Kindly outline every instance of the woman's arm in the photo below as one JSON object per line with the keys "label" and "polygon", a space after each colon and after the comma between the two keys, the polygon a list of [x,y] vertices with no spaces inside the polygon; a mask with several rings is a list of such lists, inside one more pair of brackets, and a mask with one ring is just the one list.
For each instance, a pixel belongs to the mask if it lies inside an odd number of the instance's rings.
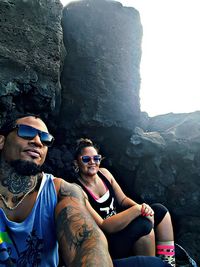
{"label": "woman's arm", "polygon": [[[100,168],[100,170],[103,174],[108,180],[110,182],[115,193],[116,199],[118,202],[119,206],[126,210],[123,212],[116,214],[118,215],[116,221],[116,229],[114,228],[110,230],[113,231],[117,231],[118,227],[120,228],[119,231],[120,230],[126,227],[131,221],[140,215],[145,217],[154,223],[154,212],[150,206],[148,204],[144,203],[140,205],[130,198],[126,196],[117,182],[113,176],[108,170],[104,168]],[[108,222],[104,222],[104,225],[106,225],[106,228]],[[118,221],[118,217],[120,221],[121,219],[121,225]],[[137,210],[141,210],[140,211],[139,215],[138,214]],[[117,216],[115,215],[111,217],[113,217]],[[113,218],[112,218],[113,221],[115,219]],[[107,219],[111,220],[111,218]]]}
{"label": "woman's arm", "polygon": [[[110,182],[115,193],[115,195],[119,205],[123,208],[128,208],[139,204],[135,202],[135,201],[125,195],[121,188],[113,176],[108,170],[104,168],[100,168],[100,170],[104,175]],[[148,204],[144,203],[142,205],[142,214],[143,216],[154,215],[154,213],[150,206]]]}
{"label": "woman's arm", "polygon": [[126,208],[127,208],[135,205],[139,203],[137,203],[133,200],[126,196],[124,192],[123,192],[121,188],[111,173],[105,168],[100,168],[100,170],[102,173],[108,180],[110,182],[115,193],[116,199],[118,203],[121,207]]}
{"label": "woman's arm", "polygon": [[124,211],[114,215],[105,219],[102,218],[91,206],[88,201],[87,207],[91,214],[94,219],[98,225],[104,232],[108,233],[112,233],[117,232],[125,228],[130,222],[136,218],[141,215],[140,205],[136,205]]}
{"label": "woman's arm", "polygon": [[92,266],[90,267],[103,266],[109,267],[113,266],[108,250],[107,241],[103,233],[99,228],[89,213],[86,207],[85,202],[85,198],[82,190],[78,186],[68,183],[63,180],[58,179],[57,181],[54,181],[58,194],[58,203],[55,212],[56,226],[57,236],[61,251],[63,259],[67,266],[71,267],[82,266]]}
{"label": "woman's arm", "polygon": [[[117,232],[123,229],[133,220],[139,216],[143,214],[141,213],[142,209],[142,205],[137,204],[119,213],[105,219],[104,219],[93,209],[88,200],[86,196],[86,205],[90,213],[96,222],[97,224],[104,232],[108,233],[112,233]],[[153,216],[147,216],[147,220],[148,219],[153,222]]]}

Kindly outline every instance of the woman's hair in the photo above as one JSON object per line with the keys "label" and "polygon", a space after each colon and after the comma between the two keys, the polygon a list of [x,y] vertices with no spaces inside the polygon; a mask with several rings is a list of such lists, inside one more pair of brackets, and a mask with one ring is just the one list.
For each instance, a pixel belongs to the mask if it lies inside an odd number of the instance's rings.
{"label": "woman's hair", "polygon": [[85,138],[81,138],[76,141],[76,145],[74,153],[74,157],[75,159],[81,154],[83,149],[87,147],[92,147],[96,149],[97,153],[99,153],[99,147],[90,140],[91,139]]}

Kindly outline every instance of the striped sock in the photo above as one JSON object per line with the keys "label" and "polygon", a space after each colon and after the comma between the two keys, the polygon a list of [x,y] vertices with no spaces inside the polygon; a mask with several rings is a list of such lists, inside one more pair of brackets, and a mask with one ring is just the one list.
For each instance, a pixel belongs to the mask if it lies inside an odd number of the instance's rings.
{"label": "striped sock", "polygon": [[173,267],[175,267],[176,266],[175,261],[175,250],[174,241],[168,241],[164,242],[158,242],[156,246],[156,251],[157,257],[159,257],[164,261],[171,265]]}

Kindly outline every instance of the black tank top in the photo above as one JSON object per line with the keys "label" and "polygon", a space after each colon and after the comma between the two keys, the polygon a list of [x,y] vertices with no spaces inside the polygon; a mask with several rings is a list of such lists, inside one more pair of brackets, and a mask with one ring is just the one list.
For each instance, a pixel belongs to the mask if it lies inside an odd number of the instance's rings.
{"label": "black tank top", "polygon": [[77,179],[76,182],[78,184],[83,188],[88,197],[89,201],[91,205],[98,214],[104,219],[105,219],[114,215],[118,212],[118,207],[114,191],[111,184],[105,176],[99,171],[98,174],[108,189],[108,192],[106,192],[107,194],[109,193],[108,199],[107,197],[106,200],[101,203],[93,197],[83,184]]}

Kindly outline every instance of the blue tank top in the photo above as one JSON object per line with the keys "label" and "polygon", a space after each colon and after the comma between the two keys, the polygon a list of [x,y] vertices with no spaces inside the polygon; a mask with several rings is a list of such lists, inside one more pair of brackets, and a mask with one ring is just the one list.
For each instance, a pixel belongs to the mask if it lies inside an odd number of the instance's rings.
{"label": "blue tank top", "polygon": [[31,212],[25,220],[19,223],[8,220],[3,210],[0,207],[0,266],[34,267],[40,266],[43,267],[51,266],[53,267],[58,265],[58,245],[56,239],[56,232],[54,216],[54,212],[57,201],[57,196],[53,180],[53,176],[49,174],[44,174],[41,185],[39,190],[37,199]]}

